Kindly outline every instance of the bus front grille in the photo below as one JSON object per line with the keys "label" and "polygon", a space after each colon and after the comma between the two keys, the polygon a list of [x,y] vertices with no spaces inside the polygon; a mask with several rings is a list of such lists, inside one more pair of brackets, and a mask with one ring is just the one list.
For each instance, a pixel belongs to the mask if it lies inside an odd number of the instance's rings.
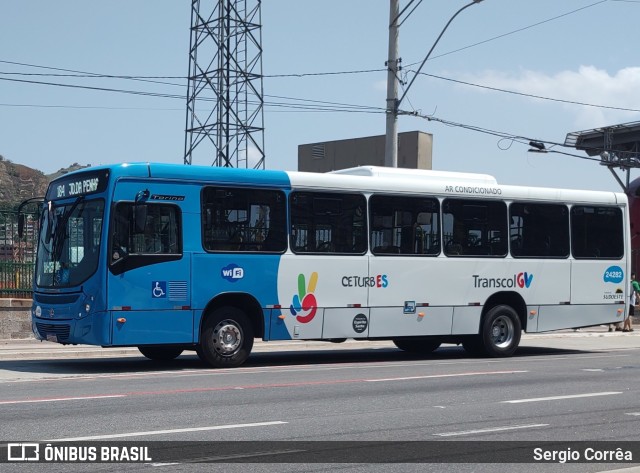
{"label": "bus front grille", "polygon": [[57,325],[40,323],[36,323],[37,330],[42,338],[47,338],[47,335],[56,335],[59,340],[68,340],[70,333],[70,325]]}

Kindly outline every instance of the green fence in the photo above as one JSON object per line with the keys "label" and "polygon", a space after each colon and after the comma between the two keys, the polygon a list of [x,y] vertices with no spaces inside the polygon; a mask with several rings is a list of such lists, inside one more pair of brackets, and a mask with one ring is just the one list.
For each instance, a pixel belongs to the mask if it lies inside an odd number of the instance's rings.
{"label": "green fence", "polygon": [[33,214],[26,214],[23,238],[18,237],[18,219],[17,212],[5,211],[0,211],[0,298],[31,298],[37,238],[37,222]]}

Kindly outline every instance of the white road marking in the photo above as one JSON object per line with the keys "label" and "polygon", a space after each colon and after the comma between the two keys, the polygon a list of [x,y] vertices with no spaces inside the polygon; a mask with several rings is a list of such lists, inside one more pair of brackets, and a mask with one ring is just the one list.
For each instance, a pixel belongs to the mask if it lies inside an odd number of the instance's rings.
{"label": "white road marking", "polygon": [[371,382],[384,382],[393,381],[414,380],[421,379],[444,378],[452,377],[475,376],[480,375],[503,374],[507,374],[526,373],[529,371],[517,370],[518,371],[513,370],[509,371],[501,371],[479,372],[458,373],[450,374],[428,375],[421,376],[401,377],[391,378],[371,379],[367,379],[364,381]]}
{"label": "white road marking", "polygon": [[602,372],[605,370],[603,369],[584,369],[581,371],[594,372]]}
{"label": "white road marking", "polygon": [[618,394],[622,394],[622,392],[600,392],[598,393],[590,393],[570,395],[560,396],[554,396],[538,398],[534,398],[514,400],[502,401],[500,402],[505,403],[510,403],[517,404],[515,403],[537,402],[555,400],[573,399],[578,398],[592,397],[614,395]]}
{"label": "white road marking", "polygon": [[455,432],[441,433],[433,434],[433,435],[442,437],[446,437],[468,435],[476,434],[481,433],[487,433],[505,431],[524,429],[531,428],[545,427],[550,424],[527,424],[525,425],[507,426],[473,430]]}
{"label": "white road marking", "polygon": [[174,429],[151,431],[132,432],[126,433],[101,435],[69,438],[62,438],[46,440],[42,440],[42,442],[59,442],[84,441],[125,438],[128,437],[136,437],[157,435],[194,432],[221,430],[238,428],[253,427],[257,427],[287,424],[289,422],[279,421],[273,421],[269,422],[265,422],[241,424],[222,425],[202,427],[190,428]]}
{"label": "white road marking", "polygon": [[54,402],[80,400],[104,399],[107,398],[117,398],[128,397],[125,395],[98,395],[94,396],[72,397],[42,399],[15,400],[13,401],[0,401],[0,405],[15,404],[33,403]]}
{"label": "white road marking", "polygon": [[640,416],[640,412],[637,412],[633,413],[626,413],[626,415],[633,416]]}

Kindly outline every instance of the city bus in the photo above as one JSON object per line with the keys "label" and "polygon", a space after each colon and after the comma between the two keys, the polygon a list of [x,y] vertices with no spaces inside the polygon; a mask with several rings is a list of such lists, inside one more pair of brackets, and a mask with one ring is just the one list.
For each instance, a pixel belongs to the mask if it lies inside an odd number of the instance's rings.
{"label": "city bus", "polygon": [[37,339],[66,344],[87,344],[105,347],[136,347],[151,360],[171,360],[190,349],[212,367],[237,367],[247,360],[256,340],[391,340],[398,348],[414,354],[430,354],[442,344],[459,344],[470,354],[494,357],[511,356],[519,346],[522,332],[534,333],[620,322],[625,315],[630,269],[630,226],[627,196],[621,193],[501,185],[491,175],[365,166],[326,173],[313,173],[145,163],[130,163],[89,168],[66,174],[51,182],[41,207],[32,312],[33,332]]}

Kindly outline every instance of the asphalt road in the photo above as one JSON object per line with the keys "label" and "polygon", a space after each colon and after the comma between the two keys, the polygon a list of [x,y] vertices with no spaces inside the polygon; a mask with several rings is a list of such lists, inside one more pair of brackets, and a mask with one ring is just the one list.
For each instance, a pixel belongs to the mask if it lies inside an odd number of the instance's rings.
{"label": "asphalt road", "polygon": [[[526,337],[515,357],[507,359],[468,358],[460,347],[445,347],[426,358],[411,357],[386,343],[351,342],[343,345],[307,344],[285,352],[282,345],[259,349],[244,367],[230,370],[206,369],[194,355],[184,355],[171,363],[159,365],[133,354],[111,358],[53,359],[0,361],[0,427],[3,441],[101,442],[186,441],[251,441],[260,448],[267,441],[331,441],[321,459],[335,461],[344,444],[352,452],[360,447],[373,460],[386,452],[366,443],[376,441],[447,441],[463,458],[470,445],[487,453],[496,463],[340,464],[261,463],[265,456],[250,464],[192,464],[193,459],[221,456],[207,452],[140,464],[0,464],[2,471],[296,471],[343,471],[558,472],[636,471],[631,464],[611,463],[508,463],[507,441],[555,442],[584,441],[597,447],[596,441],[610,441],[609,447],[637,440],[640,430],[640,336],[633,334],[563,333],[544,337]],[[305,444],[287,443],[276,446],[289,452],[288,462],[304,458]],[[429,459],[428,444],[420,444],[426,450],[408,454]]]}

